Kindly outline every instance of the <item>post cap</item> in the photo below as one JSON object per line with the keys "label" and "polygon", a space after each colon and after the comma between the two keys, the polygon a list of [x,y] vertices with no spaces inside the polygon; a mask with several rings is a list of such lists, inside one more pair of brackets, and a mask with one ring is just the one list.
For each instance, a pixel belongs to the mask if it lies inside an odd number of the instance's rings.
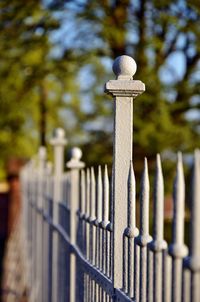
{"label": "post cap", "polygon": [[72,148],[71,153],[71,158],[69,162],[68,161],[66,166],[71,169],[80,169],[84,167],[86,165],[81,161],[80,160],[82,156],[82,152],[80,148],[76,147],[73,147],[75,148]]}
{"label": "post cap", "polygon": [[54,131],[54,136],[58,138],[65,138],[65,133],[64,129],[60,128],[56,128]]}
{"label": "post cap", "polygon": [[53,137],[50,141],[50,144],[54,146],[55,145],[66,145],[67,141],[65,137],[65,133],[64,129],[60,128],[57,128],[54,130]]}
{"label": "post cap", "polygon": [[121,97],[131,97],[134,99],[145,91],[145,84],[142,82],[138,80],[133,80],[133,77],[136,71],[137,67],[135,62],[134,59],[126,55],[123,55],[116,58],[113,64],[113,72],[114,72],[116,76],[116,80],[109,80],[105,85],[105,92],[112,95],[112,96]]}
{"label": "post cap", "polygon": [[82,152],[80,148],[76,147],[74,147],[73,149],[72,147],[71,154],[71,158],[76,160],[80,160],[82,156]]}
{"label": "post cap", "polygon": [[136,72],[137,68],[137,66],[135,61],[132,57],[125,55],[123,55],[116,58],[113,64],[113,71],[118,79],[132,79]]}

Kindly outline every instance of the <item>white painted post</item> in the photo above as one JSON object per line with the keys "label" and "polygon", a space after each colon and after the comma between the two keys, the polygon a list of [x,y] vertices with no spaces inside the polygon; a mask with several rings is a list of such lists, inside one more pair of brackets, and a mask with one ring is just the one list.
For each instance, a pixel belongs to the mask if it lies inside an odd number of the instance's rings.
{"label": "white painted post", "polygon": [[119,57],[114,61],[113,70],[117,78],[116,80],[111,80],[106,83],[105,91],[114,97],[114,132],[113,163],[114,167],[113,194],[113,234],[112,238],[113,252],[113,276],[112,278],[115,288],[122,288],[122,268],[123,246],[123,234],[127,221],[127,206],[123,204],[128,201],[127,187],[128,173],[129,175],[130,160],[132,160],[132,139],[133,117],[132,119],[133,111],[133,99],[145,91],[145,86],[141,81],[137,81],[132,79],[136,71],[136,63],[131,57],[123,55]]}
{"label": "white painted post", "polygon": [[148,252],[147,247],[152,238],[149,234],[149,199],[150,187],[149,183],[148,166],[147,160],[145,157],[144,163],[144,167],[141,184],[140,201],[140,230],[139,235],[136,239],[136,245],[137,243],[140,247],[140,267],[139,272],[140,276],[139,291],[139,301],[142,302],[146,302],[147,300],[147,273],[148,265],[147,260]]}
{"label": "white painted post", "polygon": [[128,293],[129,297],[133,297],[134,291],[134,279],[133,281],[134,275],[135,266],[134,263],[134,241],[137,236],[138,236],[139,232],[139,231],[136,226],[136,185],[134,172],[132,162],[132,160],[130,164],[128,183],[128,197],[127,218],[128,218],[127,223],[127,227],[124,232],[124,248],[125,246],[124,257],[125,266],[124,273],[124,291]]}
{"label": "white painted post", "polygon": [[[77,224],[78,218],[77,214],[79,209],[79,170],[85,166],[86,165],[82,162],[80,160],[82,156],[82,151],[78,148],[72,148],[71,159],[67,164],[67,167],[71,170],[70,172],[71,176],[70,183],[71,184],[70,189],[70,240],[72,245],[76,245],[77,233]],[[76,259],[75,255],[71,253],[70,256],[70,262],[69,260],[70,268],[70,302],[74,302],[77,301],[76,298]]]}
{"label": "white painted post", "polygon": [[176,177],[174,183],[173,199],[174,203],[173,216],[172,242],[172,243],[169,247],[169,253],[172,257],[172,302],[181,302],[182,300],[181,294],[182,274],[182,260],[187,254],[187,248],[184,244],[184,222],[185,190],[184,174],[183,170],[182,157],[181,153],[178,153],[177,168]]}
{"label": "white painted post", "polygon": [[[200,237],[199,233],[200,211],[200,151],[195,149],[194,160],[193,172],[192,191],[191,209],[190,228],[190,238],[189,255],[185,262],[185,266],[189,269],[191,273],[190,296],[191,302],[196,302],[200,301]],[[187,301],[185,296],[184,298],[186,302]]]}
{"label": "white painted post", "polygon": [[164,183],[161,163],[160,156],[161,155],[157,154],[156,165],[156,170],[154,186],[154,193],[153,216],[153,238],[152,242],[150,242],[149,246],[153,253],[153,272],[154,280],[153,289],[153,293],[150,293],[151,297],[153,296],[153,301],[157,302],[162,301],[162,297],[163,271],[163,266],[162,262],[163,256],[163,250],[167,250],[167,244],[164,238]]}
{"label": "white painted post", "polygon": [[[53,220],[54,224],[58,224],[59,222],[59,208],[58,204],[60,201],[62,192],[61,191],[61,184],[64,168],[64,149],[67,142],[64,131],[62,128],[58,128],[56,129],[55,130],[55,134],[53,138],[51,139],[50,143],[53,147],[54,151],[54,182],[53,205]],[[53,233],[53,240],[52,263],[52,302],[56,301],[55,302],[59,301],[58,282],[58,255],[59,251],[58,249],[59,243],[59,239],[57,233]]]}
{"label": "white painted post", "polygon": [[37,222],[36,227],[36,271],[37,293],[37,297],[38,301],[42,301],[43,300],[42,296],[43,284],[43,276],[42,265],[43,261],[42,257],[43,251],[43,218],[42,214],[43,208],[43,197],[44,189],[43,184],[45,171],[46,159],[46,148],[42,146],[39,148],[38,157],[38,165],[37,186],[38,190],[37,201],[37,208],[42,212],[36,212],[37,217],[36,222]]}
{"label": "white painted post", "polygon": [[[50,249],[51,247],[49,237],[50,239],[50,226],[48,222],[44,220],[43,235],[43,298],[42,302],[46,302],[50,301],[50,294],[49,283],[51,276],[49,276],[49,254],[51,253]],[[45,215],[49,216],[49,203],[48,199],[50,196],[51,188],[51,184],[50,182],[52,174],[52,164],[51,162],[47,162],[45,172],[45,182],[44,186],[45,190],[44,203],[43,211]]]}

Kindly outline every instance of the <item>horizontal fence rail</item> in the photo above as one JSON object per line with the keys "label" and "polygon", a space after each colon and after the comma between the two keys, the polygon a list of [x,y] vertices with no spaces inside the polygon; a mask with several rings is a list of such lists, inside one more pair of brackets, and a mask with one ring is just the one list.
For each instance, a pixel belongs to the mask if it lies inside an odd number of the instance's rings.
{"label": "horizontal fence rail", "polygon": [[[176,176],[174,182],[173,199],[172,238],[170,245],[164,240],[164,181],[160,154],[156,158],[154,187],[150,189],[148,162],[145,157],[141,182],[136,181],[134,173],[134,163],[132,159],[132,122],[133,100],[146,89],[143,83],[132,79],[136,69],[136,65],[132,57],[122,56],[116,59],[113,66],[117,79],[106,83],[105,90],[114,96],[114,109],[113,164],[111,176],[109,175],[107,166],[99,166],[96,172],[93,167],[89,168],[81,161],[82,153],[79,148],[73,148],[70,161],[66,164],[68,171],[64,172],[64,149],[67,142],[63,129],[56,129],[54,137],[51,141],[54,151],[54,166],[46,160],[46,151],[44,147],[40,148],[38,155],[25,166],[21,174],[23,205],[23,221],[28,244],[28,253],[30,260],[30,274],[31,294],[30,301],[36,302],[60,302],[73,301],[88,302],[92,301],[179,302],[200,302],[200,237],[199,233],[200,217],[200,151],[196,150],[194,156],[190,204],[190,228],[189,232],[190,242],[188,248],[184,243],[185,199],[185,186],[183,162],[181,152],[177,156]],[[140,220],[138,226],[136,222],[136,187],[140,186],[140,192],[138,208]],[[153,231],[150,235],[150,217],[152,213],[153,219]],[[153,208],[151,214],[150,202],[151,190],[153,194]]]}

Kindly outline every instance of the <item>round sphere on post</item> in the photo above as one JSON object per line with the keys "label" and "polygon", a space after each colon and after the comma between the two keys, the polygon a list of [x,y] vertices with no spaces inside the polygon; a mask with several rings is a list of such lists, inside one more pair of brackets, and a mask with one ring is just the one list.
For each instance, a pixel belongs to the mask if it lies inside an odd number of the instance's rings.
{"label": "round sphere on post", "polygon": [[136,72],[137,68],[137,66],[135,61],[132,57],[125,55],[123,55],[116,58],[113,64],[113,71],[118,79],[132,79]]}
{"label": "round sphere on post", "polygon": [[65,133],[64,129],[60,128],[56,128],[54,131],[54,137],[57,138],[65,138]]}
{"label": "round sphere on post", "polygon": [[60,128],[56,128],[53,133],[53,136],[51,140],[50,139],[50,144],[54,146],[66,145],[67,141],[65,136],[65,132],[64,129]]}
{"label": "round sphere on post", "polygon": [[71,157],[70,161],[68,161],[66,166],[71,169],[80,169],[84,167],[86,165],[81,161],[80,160],[82,156],[82,152],[81,149],[77,147],[73,147],[71,151]]}
{"label": "round sphere on post", "polygon": [[82,152],[80,148],[76,147],[74,147],[73,149],[72,147],[71,154],[71,159],[79,161],[80,160],[82,156]]}

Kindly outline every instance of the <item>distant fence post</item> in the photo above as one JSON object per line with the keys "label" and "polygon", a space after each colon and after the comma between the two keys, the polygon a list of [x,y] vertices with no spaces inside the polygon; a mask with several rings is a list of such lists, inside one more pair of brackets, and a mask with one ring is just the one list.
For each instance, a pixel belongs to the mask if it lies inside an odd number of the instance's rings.
{"label": "distant fence post", "polygon": [[[51,256],[52,252],[52,238],[51,233],[52,235],[51,227],[47,221],[44,221],[43,234],[43,298],[42,302],[50,302],[51,296],[51,292],[49,287],[51,286],[51,277],[52,279],[51,270],[52,260]],[[53,166],[52,164],[49,160],[46,164],[45,174],[45,178],[44,189],[45,187],[44,205],[43,212],[46,217],[49,217],[51,214],[51,208],[50,203],[52,202],[51,197],[52,199],[52,174]]]}
{"label": "distant fence post", "polygon": [[[71,170],[70,175],[70,185],[71,183],[70,190],[70,241],[72,245],[76,245],[77,237],[77,225],[78,219],[77,215],[79,207],[79,170],[85,166],[86,165],[82,162],[80,160],[82,156],[82,152],[79,148],[75,147],[74,149],[73,147],[71,154],[71,158],[69,162],[67,162],[67,167]],[[76,257],[72,252],[70,255],[70,259],[69,263],[70,267],[70,302],[74,302],[77,301],[76,298]]]}
{"label": "distant fence post", "polygon": [[[40,214],[38,213],[37,212],[36,227],[36,274],[37,292],[37,296],[38,302],[42,300],[43,281],[42,260],[42,256],[43,244],[42,246],[43,238],[43,220]],[[44,198],[43,193],[44,195],[44,189],[43,184],[45,171],[46,159],[46,149],[44,146],[40,146],[38,154],[38,165],[37,186],[37,206],[38,208],[42,213],[44,204],[43,205]]]}
{"label": "distant fence post", "polygon": [[127,225],[127,184],[130,165],[132,158],[133,113],[133,99],[145,91],[145,85],[140,81],[132,80],[133,77],[136,71],[136,63],[131,57],[123,55],[119,57],[114,61],[113,70],[117,78],[116,80],[111,80],[106,83],[105,91],[114,97],[114,131],[113,164],[114,177],[113,184],[113,236],[112,240],[113,252],[113,283],[115,288],[122,288],[122,269],[123,247],[123,233]]}
{"label": "distant fence post", "polygon": [[[63,175],[64,167],[64,149],[67,142],[64,130],[61,128],[56,128],[55,131],[54,137],[52,138],[50,142],[53,147],[54,151],[54,181],[53,204],[53,223],[58,225],[59,221],[59,208],[58,204],[60,201],[62,192],[61,191],[61,180]],[[58,259],[58,248],[59,242],[57,233],[53,233],[53,243],[52,276],[52,302],[54,302],[59,301],[58,292]]]}

